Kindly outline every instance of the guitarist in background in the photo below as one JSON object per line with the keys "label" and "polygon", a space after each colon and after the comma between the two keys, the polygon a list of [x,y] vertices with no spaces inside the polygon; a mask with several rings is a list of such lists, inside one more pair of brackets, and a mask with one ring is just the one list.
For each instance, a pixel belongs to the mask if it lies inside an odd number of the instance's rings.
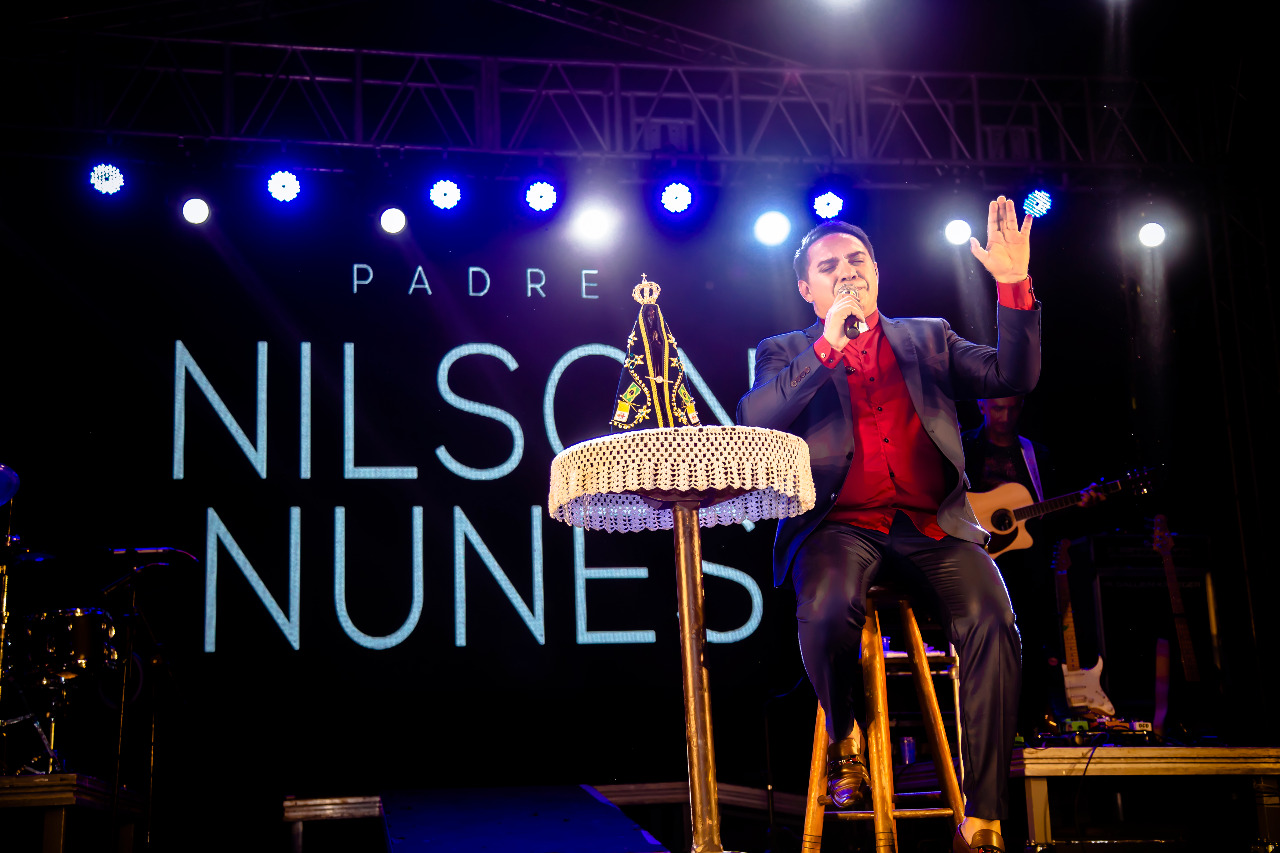
{"label": "guitarist in background", "polygon": [[[1031,519],[1026,523],[1033,540],[1031,548],[1005,551],[996,560],[1008,589],[1022,637],[1023,659],[1023,683],[1018,722],[1019,733],[1028,738],[1041,726],[1047,713],[1063,716],[1064,709],[1052,709],[1051,702],[1061,691],[1061,635],[1052,567],[1053,544],[1058,540],[1041,529],[1047,519]],[[1046,447],[1019,434],[1019,420],[1025,403],[1022,396],[978,400],[983,419],[982,425],[961,435],[971,492],[987,492],[1005,483],[1017,482],[1026,488],[1034,501],[1044,501],[1046,493],[1055,494],[1055,478]],[[1081,493],[1081,506],[1091,506],[1106,497],[1092,486]]]}

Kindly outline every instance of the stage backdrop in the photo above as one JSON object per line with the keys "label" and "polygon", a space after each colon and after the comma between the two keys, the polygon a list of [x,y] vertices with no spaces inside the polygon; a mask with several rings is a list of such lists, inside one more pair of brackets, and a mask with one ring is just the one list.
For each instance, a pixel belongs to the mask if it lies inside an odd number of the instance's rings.
{"label": "stage backdrop", "polygon": [[[795,232],[785,245],[769,250],[752,239],[749,225],[768,195],[748,187],[709,198],[692,233],[651,218],[641,188],[612,187],[624,218],[611,245],[588,249],[569,240],[570,186],[562,215],[534,216],[516,206],[515,181],[475,188],[454,213],[431,208],[420,186],[309,172],[294,203],[274,203],[262,190],[267,172],[231,169],[153,174],[135,168],[119,198],[92,195],[77,163],[29,164],[4,212],[4,408],[0,460],[23,476],[12,525],[46,561],[16,564],[9,608],[16,620],[54,608],[126,605],[97,591],[128,567],[102,549],[159,546],[183,549],[137,579],[140,601],[168,668],[152,674],[162,698],[156,729],[161,797],[233,784],[267,806],[284,792],[341,795],[398,786],[679,780],[685,773],[671,534],[583,534],[548,518],[548,466],[557,450],[608,431],[622,350],[638,309],[629,294],[643,273],[663,286],[661,306],[679,343],[703,423],[731,423],[760,338],[810,324],[813,311],[797,295],[789,261],[801,231],[817,222],[791,191]],[[1132,465],[1125,317],[1109,244],[1091,235],[1106,211],[1089,198],[1060,205],[1033,233],[1033,275],[1045,306],[1045,368],[1032,416],[1055,449],[1069,489]],[[764,786],[765,701],[801,678],[789,587],[772,590],[768,560],[773,523],[705,530],[708,651],[722,781]],[[912,192],[867,196],[849,218],[866,226],[875,243],[886,315],[947,315],[962,335],[994,344],[995,287],[971,258],[940,239],[955,203]],[[813,694],[805,683],[790,700],[784,777],[800,790]],[[200,187],[214,208],[208,224],[192,227],[177,215],[186,188]],[[393,199],[409,213],[409,228],[393,237],[377,229],[377,214]],[[960,206],[981,229],[986,203],[976,197]],[[1092,421],[1087,440],[1067,427],[1084,414]],[[1094,318],[1086,347],[1078,332],[1081,317]]]}

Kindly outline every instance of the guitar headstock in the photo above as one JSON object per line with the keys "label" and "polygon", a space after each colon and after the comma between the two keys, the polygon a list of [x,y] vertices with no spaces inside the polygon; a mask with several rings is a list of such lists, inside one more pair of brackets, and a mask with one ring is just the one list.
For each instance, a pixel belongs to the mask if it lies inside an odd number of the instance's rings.
{"label": "guitar headstock", "polygon": [[1071,540],[1066,538],[1062,538],[1059,543],[1052,562],[1052,569],[1056,575],[1065,576],[1071,565],[1069,551],[1071,544]]}
{"label": "guitar headstock", "polygon": [[1173,536],[1169,529],[1167,519],[1164,515],[1159,514],[1154,517],[1153,532],[1153,549],[1167,558],[1171,555],[1173,547]]}

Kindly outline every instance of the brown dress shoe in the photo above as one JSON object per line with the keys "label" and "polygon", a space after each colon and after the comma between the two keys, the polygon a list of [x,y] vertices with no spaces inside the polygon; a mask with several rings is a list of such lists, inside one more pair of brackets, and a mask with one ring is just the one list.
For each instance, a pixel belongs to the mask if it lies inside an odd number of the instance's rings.
{"label": "brown dress shoe", "polygon": [[859,744],[851,737],[828,746],[828,795],[834,806],[839,809],[852,809],[866,803],[870,797],[870,789],[869,776],[864,762],[860,754]]}
{"label": "brown dress shoe", "polygon": [[966,842],[959,826],[953,839],[952,853],[1005,853],[1006,848],[1002,836],[997,832],[990,829],[980,829],[975,832],[971,842]]}

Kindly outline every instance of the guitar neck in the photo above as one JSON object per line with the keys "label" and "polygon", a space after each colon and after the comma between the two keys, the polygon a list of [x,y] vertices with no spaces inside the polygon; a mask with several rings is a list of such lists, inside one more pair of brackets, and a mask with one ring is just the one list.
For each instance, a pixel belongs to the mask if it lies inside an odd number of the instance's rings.
{"label": "guitar neck", "polygon": [[1064,654],[1063,661],[1069,670],[1080,670],[1080,663],[1074,623],[1074,618],[1070,596],[1068,574],[1064,567],[1057,572],[1056,581],[1058,604],[1061,620]]}
{"label": "guitar neck", "polygon": [[[1080,504],[1080,492],[1075,492],[1018,508],[1013,510],[1014,521],[1020,522],[1073,506]],[[1113,494],[1123,489],[1123,481],[1115,480],[1096,488],[1107,496]]]}
{"label": "guitar neck", "polygon": [[1177,573],[1170,554],[1163,554],[1162,558],[1163,566],[1170,595],[1172,611],[1175,616],[1182,616],[1185,612]]}
{"label": "guitar neck", "polygon": [[1184,676],[1188,682],[1195,682],[1199,680],[1197,664],[1186,619],[1180,586],[1171,553],[1162,553],[1162,560],[1171,602],[1180,654],[1182,660]]}

